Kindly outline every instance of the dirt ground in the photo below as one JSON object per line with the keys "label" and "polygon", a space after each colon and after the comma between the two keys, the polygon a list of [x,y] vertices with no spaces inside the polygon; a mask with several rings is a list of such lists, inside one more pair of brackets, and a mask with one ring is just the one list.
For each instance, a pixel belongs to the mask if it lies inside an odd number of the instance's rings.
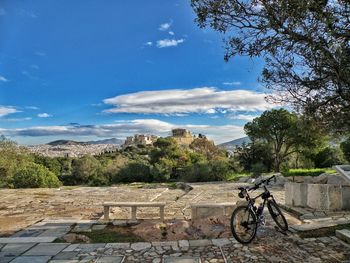
{"label": "dirt ground", "polygon": [[[103,214],[103,210],[102,203],[108,201],[151,201],[166,202],[165,217],[167,220],[176,219],[190,219],[190,203],[208,202],[212,203],[229,202],[235,202],[239,200],[237,188],[243,184],[221,182],[219,183],[202,183],[190,184],[194,189],[187,193],[180,189],[169,189],[164,185],[153,186],[136,184],[132,185],[123,185],[111,187],[63,187],[59,189],[0,189],[0,236],[6,236],[44,219],[64,218],[75,219],[99,219]],[[157,218],[159,213],[157,208],[140,208],[138,211],[138,218]],[[128,208],[123,209],[115,208],[112,212],[113,218],[125,219],[130,217],[130,212]],[[281,187],[272,187],[271,190],[278,202],[284,203],[284,189]]]}

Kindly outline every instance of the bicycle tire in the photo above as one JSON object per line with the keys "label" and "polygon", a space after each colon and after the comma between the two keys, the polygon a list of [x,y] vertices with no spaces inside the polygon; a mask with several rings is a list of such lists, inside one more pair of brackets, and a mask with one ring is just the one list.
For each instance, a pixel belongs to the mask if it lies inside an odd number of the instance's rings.
{"label": "bicycle tire", "polygon": [[[238,206],[233,212],[232,214],[230,223],[231,227],[231,231],[235,239],[239,242],[243,244],[248,244],[255,238],[257,230],[258,224],[255,213],[253,213],[253,211],[246,206]],[[251,215],[252,221],[248,224],[254,226],[252,233],[248,239],[243,239],[236,230],[235,225],[236,221],[236,217],[238,216],[241,211],[241,210],[245,210],[246,213],[248,211],[250,217]]]}
{"label": "bicycle tire", "polygon": [[[275,222],[278,227],[283,231],[287,231],[288,229],[288,224],[286,220],[277,203],[273,200],[269,200],[267,204],[268,209],[271,216]],[[279,216],[282,220],[283,221],[279,221],[278,218]],[[277,214],[274,212],[277,211]]]}

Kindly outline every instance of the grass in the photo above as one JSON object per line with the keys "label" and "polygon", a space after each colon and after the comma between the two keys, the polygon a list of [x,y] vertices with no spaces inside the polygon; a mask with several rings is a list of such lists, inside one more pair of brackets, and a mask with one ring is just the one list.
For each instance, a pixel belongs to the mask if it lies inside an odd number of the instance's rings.
{"label": "grass", "polygon": [[312,238],[328,236],[335,235],[335,231],[337,230],[346,229],[350,229],[350,224],[341,224],[335,226],[317,229],[318,230],[312,230],[298,233],[298,235],[302,238]]}
{"label": "grass", "polygon": [[323,173],[326,173],[331,174],[336,173],[336,171],[332,169],[326,168],[316,168],[312,169],[289,169],[289,171],[287,172],[282,172],[283,176],[289,177],[292,176],[317,176]]}
{"label": "grass", "polygon": [[227,181],[236,181],[240,178],[242,177],[249,176],[252,174],[250,173],[233,173],[229,175],[227,179]]}
{"label": "grass", "polygon": [[91,239],[91,243],[104,243],[125,242],[140,242],[144,241],[143,239],[133,233],[130,228],[122,227],[107,227],[107,228],[103,230],[99,230],[85,233],[83,234]]}
{"label": "grass", "polygon": [[[140,242],[145,241],[140,237],[138,236],[133,233],[131,228],[129,227],[119,227],[111,225],[109,225],[103,230],[97,230],[89,232],[77,233],[76,234],[87,236],[92,241],[89,243],[108,243],[129,242]],[[53,242],[56,243],[66,243],[66,241],[62,238],[58,238]]]}

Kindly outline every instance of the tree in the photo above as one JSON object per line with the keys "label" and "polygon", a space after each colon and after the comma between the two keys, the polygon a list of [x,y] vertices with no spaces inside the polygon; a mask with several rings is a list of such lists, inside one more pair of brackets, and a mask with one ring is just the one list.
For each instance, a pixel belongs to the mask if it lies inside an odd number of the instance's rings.
{"label": "tree", "polygon": [[345,141],[340,144],[340,146],[345,158],[349,163],[350,161],[350,137],[348,137]]}
{"label": "tree", "polygon": [[204,135],[200,134],[199,134],[198,138],[194,139],[192,143],[189,146],[189,148],[205,156],[209,160],[216,156],[218,156],[220,153],[220,149],[217,147],[215,145],[213,141],[207,139]]}
{"label": "tree", "polygon": [[74,178],[76,184],[83,183],[83,184],[87,183],[95,177],[101,176],[101,170],[102,168],[100,162],[97,160],[92,156],[85,156],[83,157],[78,159],[74,159],[72,163],[72,175]]}
{"label": "tree", "polygon": [[191,0],[192,6],[197,16],[196,21],[200,27],[208,26],[226,35],[226,50],[225,61],[236,55],[246,55],[252,57],[263,57],[265,61],[265,66],[262,73],[262,80],[267,87],[275,91],[271,101],[292,103],[296,109],[304,112],[327,123],[332,123],[335,130],[340,131],[348,131],[350,126],[350,6],[349,0],[240,0]]}
{"label": "tree", "polygon": [[256,118],[251,122],[247,123],[244,128],[246,133],[253,142],[258,141],[266,143],[272,147],[272,154],[274,161],[274,167],[276,171],[280,171],[280,167],[283,161],[292,154],[298,152],[301,146],[305,146],[314,147],[319,137],[319,132],[310,125],[306,129],[306,121],[296,115],[297,114],[291,113],[284,109],[274,110],[264,112],[261,116]]}

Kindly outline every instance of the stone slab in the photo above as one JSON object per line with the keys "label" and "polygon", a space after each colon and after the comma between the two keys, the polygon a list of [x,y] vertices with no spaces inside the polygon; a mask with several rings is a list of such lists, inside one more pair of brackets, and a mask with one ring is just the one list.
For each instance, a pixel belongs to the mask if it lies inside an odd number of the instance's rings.
{"label": "stone slab", "polygon": [[131,244],[131,249],[136,250],[134,251],[139,251],[151,248],[151,243],[147,242],[139,242]]}
{"label": "stone slab", "polygon": [[342,209],[345,210],[350,210],[350,186],[342,186]]}
{"label": "stone slab", "polygon": [[18,244],[8,244],[3,247],[0,253],[0,257],[3,256],[7,256],[5,257],[12,256],[18,256],[25,252],[31,248],[36,244],[34,243],[22,243]]}
{"label": "stone slab", "polygon": [[42,229],[26,229],[22,230],[12,235],[11,237],[36,237],[43,233],[46,230]]}
{"label": "stone slab", "polygon": [[350,244],[350,230],[346,229],[341,229],[343,230],[336,230],[336,237],[337,237],[345,242]]}
{"label": "stone slab", "polygon": [[129,249],[130,247],[130,243],[107,243],[106,248],[121,249]]}
{"label": "stone slab", "polygon": [[92,252],[98,249],[99,248],[105,248],[106,244],[107,243],[98,243],[94,244],[80,244],[78,248],[81,252]]}
{"label": "stone slab", "polygon": [[123,262],[124,257],[122,256],[103,256],[99,258],[98,258],[96,262],[97,263],[119,263]]}
{"label": "stone slab", "polygon": [[49,263],[78,263],[81,261],[77,260],[50,260]]}
{"label": "stone slab", "polygon": [[42,243],[35,246],[28,251],[23,255],[28,256],[55,256],[65,248],[69,245],[68,244],[52,243]]}
{"label": "stone slab", "polygon": [[1,257],[0,255],[0,263],[7,263],[13,260],[15,257]]}
{"label": "stone slab", "polygon": [[79,253],[79,252],[72,251],[66,252],[62,251],[56,255],[53,259],[58,260],[71,260],[78,259],[78,257],[77,257]]}
{"label": "stone slab", "polygon": [[92,228],[93,231],[100,230],[102,230],[106,228],[108,226],[106,225],[93,225]]}
{"label": "stone slab", "polygon": [[203,240],[189,240],[189,243],[191,247],[199,247],[212,245],[212,242],[211,241],[206,239],[201,239]]}
{"label": "stone slab", "polygon": [[213,244],[213,245],[217,246],[221,246],[219,247],[224,246],[232,243],[231,242],[229,239],[225,238],[220,238],[222,239],[213,239],[211,240]]}
{"label": "stone slab", "polygon": [[6,244],[13,243],[48,243],[52,242],[57,238],[55,237],[9,237],[7,238],[0,238],[0,243]]}
{"label": "stone slab", "polygon": [[201,263],[201,262],[200,258],[194,257],[166,257],[168,258],[164,258],[164,263]]}
{"label": "stone slab", "polygon": [[51,258],[51,256],[22,256],[14,259],[11,263],[48,263]]}

